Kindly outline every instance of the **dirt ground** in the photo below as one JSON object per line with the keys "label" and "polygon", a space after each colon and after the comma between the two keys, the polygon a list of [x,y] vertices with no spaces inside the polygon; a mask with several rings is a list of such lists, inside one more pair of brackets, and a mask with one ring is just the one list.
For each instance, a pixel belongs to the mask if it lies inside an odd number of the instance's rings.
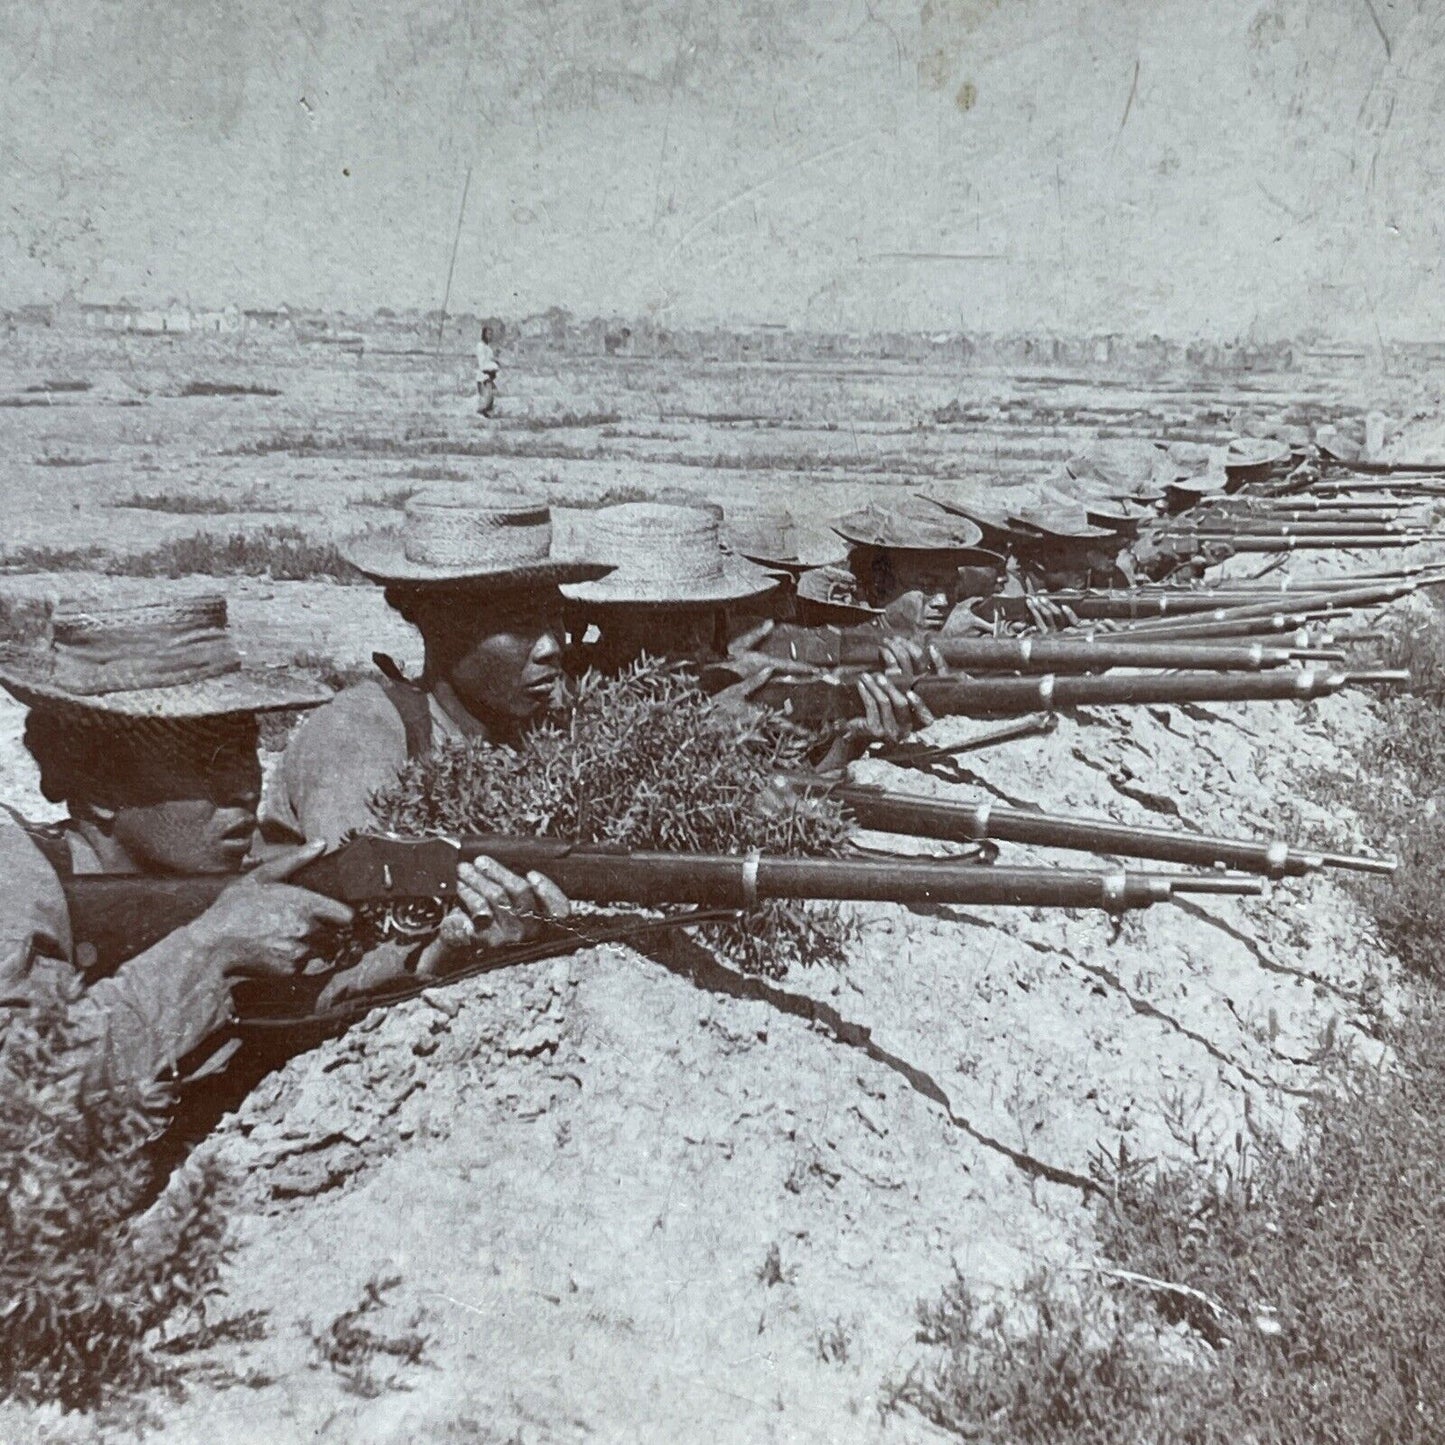
{"label": "dirt ground", "polygon": [[[691,967],[684,948],[648,957],[618,945],[519,968],[379,1013],[268,1076],[207,1142],[242,1178],[227,1308],[267,1314],[263,1339],[219,1348],[183,1400],[156,1399],[157,1439],[188,1441],[924,1441],[940,1437],[917,1416],[880,1417],[887,1386],[923,1359],[914,1310],[959,1271],[978,1291],[1007,1290],[1035,1270],[1088,1271],[1094,1261],[1083,1180],[1096,1154],[1211,1158],[1262,1127],[1290,1133],[1330,1040],[1373,1054],[1359,1004],[1390,966],[1339,874],[1273,884],[1265,898],[1161,906],[1118,922],[1082,911],[858,909],[859,937],[843,968],[802,970],[773,986]],[[396,517],[377,501],[436,470],[538,479],[560,506],[618,489],[684,487],[726,503],[781,496],[810,520],[930,481],[972,489],[1051,472],[1076,444],[1099,432],[1225,440],[1248,410],[1313,422],[1385,407],[1402,456],[1445,442],[1423,381],[1314,378],[1170,378],[1124,390],[1097,379],[691,367],[588,361],[507,373],[498,423],[469,417],[462,371],[411,358],[260,356],[157,344],[131,355],[70,339],[0,356],[0,396],[52,376],[84,376],[94,390],[0,412],[7,544],[141,549],[159,538],[285,522],[334,538]],[[1338,849],[1370,847],[1354,818],[1309,797],[1312,775],[1349,777],[1374,716],[1369,694],[1348,693],[1314,703],[1092,710],[1064,717],[1053,734],[967,756],[977,782],[951,785],[864,762],[858,776],[908,788],[1238,836],[1304,837]],[[247,650],[278,662],[309,652],[356,664],[378,646],[414,658],[414,642],[367,587],[225,579]],[[363,1317],[382,1341],[426,1335],[420,1363],[330,1357],[315,1339],[364,1299],[372,1281],[381,1301]],[[2,581],[9,596],[90,586],[123,595],[217,584],[15,572]],[[0,707],[0,796],[42,812],[19,740],[20,709]],[[14,1410],[0,1415],[4,1439],[88,1439],[96,1425]],[[116,505],[136,493],[231,497],[234,515],[174,515]],[[168,394],[195,377],[268,382],[282,396],[188,399]],[[926,740],[954,741],[975,724],[944,719]],[[1008,847],[1002,861],[1089,861]],[[968,420],[939,424],[934,412],[958,399]]]}

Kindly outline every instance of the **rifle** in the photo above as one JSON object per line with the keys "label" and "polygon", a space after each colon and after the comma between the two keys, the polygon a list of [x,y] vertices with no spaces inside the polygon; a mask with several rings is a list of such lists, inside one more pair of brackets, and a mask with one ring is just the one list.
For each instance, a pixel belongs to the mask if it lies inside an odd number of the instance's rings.
{"label": "rifle", "polygon": [[1242,514],[1210,514],[1198,517],[1182,515],[1177,519],[1187,527],[1189,535],[1203,538],[1231,540],[1238,538],[1297,538],[1303,543],[1321,539],[1331,540],[1345,533],[1369,538],[1394,537],[1419,531],[1418,526],[1408,527],[1397,519],[1335,518],[1307,518],[1303,520]]}
{"label": "rifle", "polygon": [[1411,461],[1407,462],[1385,461],[1344,461],[1332,458],[1326,463],[1328,469],[1369,477],[1402,475],[1407,476],[1438,477],[1445,482],[1445,463]]}
{"label": "rifle", "polygon": [[1402,548],[1415,545],[1429,536],[1426,532],[1399,533],[1386,536],[1376,535],[1335,534],[1320,536],[1264,536],[1247,534],[1214,532],[1190,529],[1162,535],[1156,540],[1162,545],[1186,547],[1215,542],[1225,542],[1237,553],[1251,553],[1308,550],[1352,550]]}
{"label": "rifle", "polygon": [[[990,718],[1084,706],[1169,704],[1270,700],[1308,700],[1333,694],[1348,686],[1404,685],[1411,677],[1405,669],[1347,672],[1282,669],[1258,674],[1235,675],[1201,671],[1093,676],[963,677],[923,676],[910,680],[900,678],[935,716],[949,715]],[[782,710],[795,721],[810,728],[865,715],[865,708],[855,686],[858,674],[838,671],[807,676],[783,675],[768,679],[750,695],[753,701]],[[703,685],[714,691],[737,679],[732,669],[717,667],[704,670]]]}
{"label": "rifle", "polygon": [[1168,829],[1130,826],[1107,820],[1085,820],[997,806],[990,802],[974,804],[891,792],[871,785],[845,784],[830,789],[828,795],[842,802],[858,825],[873,830],[964,843],[992,840],[1207,867],[1223,866],[1272,877],[1298,876],[1328,867],[1380,875],[1394,873],[1396,860],[1295,848],[1277,839],[1262,841],[1225,839]]}
{"label": "rifle", "polygon": [[[1252,615],[1239,610],[1246,607],[1272,607],[1273,589],[1263,589],[1263,593],[1223,587],[1215,589],[1167,589],[1133,592],[1071,590],[1036,594],[1035,598],[998,596],[980,599],[970,609],[984,621],[1032,622],[1031,602],[1047,602],[1068,610],[1082,621],[1183,617],[1211,613],[1217,621],[1228,608],[1233,615]],[[1369,580],[1358,586],[1327,586],[1314,593],[1312,583],[1302,584],[1303,594],[1289,598],[1293,611],[1307,611],[1309,606],[1350,607],[1390,602],[1414,592],[1422,584],[1415,578]]]}
{"label": "rifle", "polygon": [[[1066,632],[1042,638],[964,638],[926,634],[919,635],[948,667],[969,671],[1090,672],[1122,667],[1261,671],[1287,665],[1299,659],[1300,649],[1246,643],[1219,645],[1138,642],[1114,634],[1086,635]],[[761,654],[780,668],[891,667],[882,645],[888,636],[871,629],[793,629],[784,624],[760,643]],[[1331,654],[1325,659],[1318,660],[1343,660],[1343,654]]]}
{"label": "rifle", "polygon": [[[1137,909],[1170,899],[1176,892],[1254,895],[1260,891],[1254,880],[1212,876],[1039,868],[998,868],[960,860],[898,860],[656,852],[539,838],[483,834],[454,839],[437,837],[414,839],[374,834],[357,836],[294,872],[288,881],[357,908],[365,931],[373,937],[420,941],[434,932],[457,896],[457,864],[487,855],[516,873],[543,872],[574,901],[606,904],[745,909],[767,899],[818,899],[991,906]],[[160,876],[77,874],[62,879],[76,951],[87,958],[89,971],[110,971],[204,912],[236,877],[216,874]]]}
{"label": "rifle", "polygon": [[1278,496],[1257,496],[1253,494],[1239,493],[1232,496],[1201,499],[1190,511],[1244,512],[1272,515],[1297,512],[1305,516],[1338,512],[1344,516],[1393,515],[1417,503],[1391,496],[1378,499],[1321,497],[1305,494]]}

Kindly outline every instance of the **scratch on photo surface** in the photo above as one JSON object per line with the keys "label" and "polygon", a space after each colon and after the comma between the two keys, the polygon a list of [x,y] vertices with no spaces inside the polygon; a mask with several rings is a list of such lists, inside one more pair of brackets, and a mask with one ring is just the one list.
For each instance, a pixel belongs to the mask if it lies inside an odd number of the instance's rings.
{"label": "scratch on photo surface", "polygon": [[731,195],[710,210],[683,234],[668,253],[668,261],[675,259],[701,231],[727,212],[749,200],[780,180],[811,165],[858,148],[875,137],[869,132],[838,144],[812,152],[775,170],[771,174]]}

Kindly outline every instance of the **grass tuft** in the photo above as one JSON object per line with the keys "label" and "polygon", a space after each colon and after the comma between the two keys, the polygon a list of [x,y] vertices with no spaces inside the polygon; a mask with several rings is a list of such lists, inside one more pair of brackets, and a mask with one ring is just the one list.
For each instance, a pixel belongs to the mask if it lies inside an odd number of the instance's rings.
{"label": "grass tuft", "polygon": [[266,526],[253,532],[222,537],[206,533],[169,540],[138,554],[118,556],[99,546],[77,548],[23,547],[5,554],[2,564],[11,570],[38,572],[94,571],[116,576],[177,578],[184,576],[268,576],[275,581],[328,580],[351,583],[361,580],[333,542],[310,539],[295,525]]}
{"label": "grass tuft", "polygon": [[181,398],[215,397],[240,397],[247,396],[276,397],[282,394],[280,389],[260,384],[195,380],[187,383],[178,394]]}
{"label": "grass tuft", "polygon": [[[495,831],[656,850],[738,853],[751,848],[813,856],[836,856],[848,832],[840,807],[829,802],[777,803],[769,784],[776,771],[802,767],[807,740],[776,716],[761,713],[745,728],[713,707],[696,684],[677,669],[647,659],[621,678],[582,678],[569,711],[527,734],[515,751],[483,743],[449,744],[407,766],[395,786],[377,799],[377,817],[384,827],[412,836]],[[709,930],[720,949],[743,969],[780,978],[795,963],[840,962],[846,929],[835,907],[769,901],[742,923]]]}
{"label": "grass tuft", "polygon": [[177,515],[220,515],[285,511],[293,509],[254,487],[234,497],[226,497],[185,492],[136,493],[110,504],[118,508],[142,510]]}

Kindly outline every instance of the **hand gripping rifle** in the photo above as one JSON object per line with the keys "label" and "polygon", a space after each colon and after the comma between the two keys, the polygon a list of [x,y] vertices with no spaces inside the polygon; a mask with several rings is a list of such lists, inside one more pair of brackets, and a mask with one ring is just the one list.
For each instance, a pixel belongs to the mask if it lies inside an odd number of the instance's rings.
{"label": "hand gripping rifle", "polygon": [[[1096,908],[1114,912],[1145,907],[1180,893],[1258,894],[1256,880],[1206,875],[1041,868],[999,868],[963,860],[893,860],[657,852],[502,835],[415,839],[376,834],[359,836],[297,870],[288,881],[358,909],[358,922],[374,940],[422,941],[435,931],[456,897],[459,862],[487,856],[515,872],[541,871],[575,901],[601,904],[746,909],[768,899],[814,899],[1025,907]],[[76,949],[91,970],[110,971],[197,917],[235,880],[234,875],[155,876],[79,874],[63,879]]]}
{"label": "hand gripping rifle", "polygon": [[[1275,878],[1304,875],[1322,868],[1336,868],[1384,876],[1396,871],[1396,860],[1299,848],[1277,840],[1228,839],[1170,829],[1131,826],[1108,820],[1078,819],[998,806],[990,802],[972,803],[892,792],[878,787],[846,783],[830,788],[827,795],[842,803],[857,825],[871,830],[964,843],[992,840],[1205,867],[1227,867]],[[806,789],[808,779],[789,780]]]}

